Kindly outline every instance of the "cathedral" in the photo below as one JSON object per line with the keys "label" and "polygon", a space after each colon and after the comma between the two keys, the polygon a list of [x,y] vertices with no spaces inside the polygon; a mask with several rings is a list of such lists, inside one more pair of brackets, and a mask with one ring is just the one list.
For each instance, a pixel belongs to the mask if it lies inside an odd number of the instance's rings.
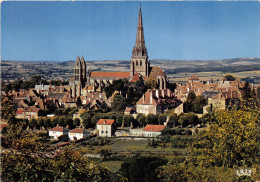
{"label": "cathedral", "polygon": [[76,98],[76,97],[80,96],[85,95],[86,90],[93,92],[97,92],[95,91],[101,92],[105,86],[107,86],[115,80],[122,79],[129,79],[130,82],[135,82],[136,80],[140,80],[147,81],[148,79],[152,79],[156,80],[158,84],[160,89],[167,89],[167,79],[166,75],[163,70],[159,67],[151,67],[148,58],[148,53],[145,44],[142,15],[141,7],[140,6],[139,15],[137,29],[136,42],[134,46],[132,52],[132,58],[130,64],[130,72],[95,72],[90,70],[86,73],[86,64],[83,56],[81,59],[78,56],[74,68],[74,76],[72,86],[72,97]]}

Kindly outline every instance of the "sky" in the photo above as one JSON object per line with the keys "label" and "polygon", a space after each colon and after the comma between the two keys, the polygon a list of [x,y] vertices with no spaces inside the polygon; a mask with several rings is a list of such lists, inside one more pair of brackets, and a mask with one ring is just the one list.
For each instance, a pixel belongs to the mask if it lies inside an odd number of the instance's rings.
{"label": "sky", "polygon": [[[47,1],[43,2],[21,1],[4,1],[1,5],[1,60],[8,60],[33,61],[60,61],[75,60],[77,56],[84,56],[86,61],[99,60],[130,60],[135,43],[140,2],[98,1]],[[148,53],[149,59],[194,60],[209,60],[246,57],[260,57],[260,2],[255,1],[247,2],[230,1],[224,2],[215,1],[211,2],[180,2],[176,1],[152,2],[141,2],[144,30],[145,42]]]}

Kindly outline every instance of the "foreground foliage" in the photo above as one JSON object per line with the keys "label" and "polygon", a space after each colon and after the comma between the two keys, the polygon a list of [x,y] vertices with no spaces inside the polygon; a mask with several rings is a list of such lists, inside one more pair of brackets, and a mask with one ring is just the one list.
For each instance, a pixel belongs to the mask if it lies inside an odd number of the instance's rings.
{"label": "foreground foliage", "polygon": [[238,180],[234,170],[241,168],[249,168],[254,169],[254,173],[250,178],[255,181],[259,180],[258,153],[259,155],[259,130],[258,126],[259,120],[259,111],[247,111],[234,111],[219,111],[214,114],[214,119],[208,130],[204,130],[196,135],[189,149],[190,154],[186,160],[178,162],[173,160],[166,165],[158,168],[160,178],[164,181],[230,181],[234,181]]}
{"label": "foreground foliage", "polygon": [[91,162],[73,149],[73,146],[66,147],[58,149],[50,147],[47,145],[40,142],[38,136],[25,130],[26,123],[20,122],[14,118],[12,114],[9,115],[8,125],[9,125],[5,134],[2,138],[1,173],[1,181],[67,181],[126,181],[123,177],[112,173],[96,164]]}

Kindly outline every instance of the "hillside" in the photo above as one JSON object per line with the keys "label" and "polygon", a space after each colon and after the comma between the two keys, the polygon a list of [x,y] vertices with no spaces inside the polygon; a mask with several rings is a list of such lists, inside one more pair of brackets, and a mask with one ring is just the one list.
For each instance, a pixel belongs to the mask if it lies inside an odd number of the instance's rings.
{"label": "hillside", "polygon": [[[151,66],[158,66],[162,68],[167,74],[170,81],[176,82],[182,81],[186,81],[189,76],[194,73],[202,77],[202,80],[207,80],[211,78],[216,79],[220,79],[223,75],[228,74],[232,74],[245,80],[255,83],[260,84],[260,58],[232,58],[234,59],[212,60],[161,60],[157,59],[155,60],[151,60]],[[42,77],[48,80],[54,79],[57,80],[69,80],[73,73],[73,69],[75,61],[71,60],[70,61],[52,62],[43,61],[41,62],[32,62],[10,61],[1,61],[1,78],[3,82],[8,81],[16,79],[29,79],[33,75],[42,75]],[[105,60],[107,61],[87,61],[87,69],[91,69],[93,71],[129,71],[130,67],[130,61],[123,60],[121,61]]]}

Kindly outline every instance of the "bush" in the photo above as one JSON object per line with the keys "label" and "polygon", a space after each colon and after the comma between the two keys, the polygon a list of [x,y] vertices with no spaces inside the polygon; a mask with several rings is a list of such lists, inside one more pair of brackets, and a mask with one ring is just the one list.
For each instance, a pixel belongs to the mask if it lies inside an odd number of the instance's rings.
{"label": "bush", "polygon": [[172,135],[170,136],[177,135],[192,135],[192,131],[188,129],[179,128],[175,128],[173,129],[165,129],[161,132],[161,136]]}
{"label": "bush", "polygon": [[103,146],[111,142],[110,141],[110,140],[99,137],[94,137],[96,138],[92,138],[87,141],[83,142],[82,145],[99,146]]}
{"label": "bush", "polygon": [[60,135],[62,136],[58,137],[59,141],[66,142],[70,141],[69,140],[69,139],[68,135]]}

